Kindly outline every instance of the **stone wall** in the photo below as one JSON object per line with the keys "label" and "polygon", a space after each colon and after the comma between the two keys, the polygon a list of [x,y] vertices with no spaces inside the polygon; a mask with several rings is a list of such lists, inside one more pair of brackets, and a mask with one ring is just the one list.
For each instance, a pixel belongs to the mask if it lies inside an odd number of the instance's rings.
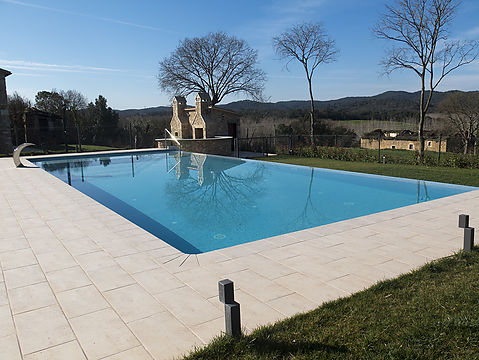
{"label": "stone wall", "polygon": [[[381,149],[388,149],[415,150],[419,150],[420,145],[419,141],[415,140],[407,140],[385,139],[381,139]],[[378,139],[369,139],[361,138],[361,148],[364,148],[376,150],[378,149]],[[439,141],[435,140],[425,139],[425,150],[439,152]],[[441,142],[441,152],[447,152],[447,139],[443,139]]]}
{"label": "stone wall", "polygon": [[[231,151],[233,138],[231,137],[216,137],[218,138],[195,139],[180,139],[181,147],[182,151],[199,153],[219,155],[227,156],[231,156],[233,152]],[[164,141],[157,140],[157,146],[161,149],[164,145]]]}
{"label": "stone wall", "polygon": [[11,131],[10,120],[8,110],[7,100],[6,83],[5,78],[12,73],[3,69],[0,69],[0,154],[11,154],[13,149],[12,141],[11,136]]}

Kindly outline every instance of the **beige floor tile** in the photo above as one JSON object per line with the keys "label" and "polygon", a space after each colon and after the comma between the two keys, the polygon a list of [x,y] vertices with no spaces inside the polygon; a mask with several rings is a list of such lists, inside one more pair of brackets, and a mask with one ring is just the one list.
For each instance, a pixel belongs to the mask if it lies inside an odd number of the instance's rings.
{"label": "beige floor tile", "polygon": [[369,281],[358,276],[354,274],[350,274],[343,277],[338,278],[327,282],[327,284],[337,288],[343,291],[348,294],[351,294],[365,289],[371,286],[376,282],[368,280]]}
{"label": "beige floor tile", "polygon": [[150,355],[144,348],[143,346],[139,346],[134,348],[133,348],[102,359],[103,360],[151,360],[153,359]]}
{"label": "beige floor tile", "polygon": [[319,280],[303,274],[295,273],[276,279],[274,281],[306,298],[318,305],[326,301],[331,300],[348,295],[343,291],[333,287]]}
{"label": "beige floor tile", "polygon": [[274,322],[284,317],[282,314],[258,299],[241,290],[237,290],[235,293],[235,299],[240,305],[241,323],[242,327],[247,327],[248,330],[252,330],[259,326]]}
{"label": "beige floor tile", "polygon": [[28,266],[37,264],[37,261],[31,249],[27,248],[28,249],[24,249],[6,252],[0,253],[0,260],[1,266],[4,271],[20,267]]}
{"label": "beige floor tile", "polygon": [[174,256],[170,259],[166,260],[168,258],[166,257],[158,259],[154,260],[170,273],[175,274],[193,269],[199,269],[199,263],[196,256],[197,255],[183,254],[180,256]]}
{"label": "beige floor tile", "polygon": [[195,290],[203,296],[203,297],[208,298],[215,296],[218,296],[218,283],[221,279],[215,274],[208,271],[203,268],[197,268],[175,274],[176,277],[184,283]]}
{"label": "beige floor tile", "polygon": [[133,278],[140,284],[149,292],[152,294],[156,294],[174,289],[185,286],[185,284],[176,277],[167,271],[162,268],[158,268],[146,271],[133,274]]}
{"label": "beige floor tile", "polygon": [[232,259],[231,258],[217,251],[211,251],[211,252],[199,254],[197,256],[198,261],[201,267],[202,266],[208,265],[210,264],[219,263],[225,261]]}
{"label": "beige floor tile", "polygon": [[21,360],[22,358],[20,354],[19,346],[18,343],[17,338],[15,334],[14,334],[3,337],[0,337],[0,353],[2,357],[2,359],[9,360]]}
{"label": "beige floor tile", "polygon": [[129,324],[130,327],[135,334],[148,351],[153,355],[155,359],[168,359],[177,358],[182,354],[184,354],[193,349],[195,345],[199,346],[203,345],[200,339],[193,334],[190,330],[177,319],[168,312],[162,312],[151,317],[133,322]]}
{"label": "beige floor tile", "polygon": [[204,344],[207,344],[216,337],[224,334],[225,330],[225,320],[224,315],[218,318],[201,324],[195,325],[190,327],[191,331],[198,337],[201,339]]}
{"label": "beige floor tile", "polygon": [[28,266],[4,271],[5,281],[6,279],[6,285],[8,289],[13,289],[19,287],[30,285],[37,283],[42,282],[46,280],[41,268],[37,265]]}
{"label": "beige floor tile", "polygon": [[109,255],[104,251],[97,251],[99,252],[88,253],[81,255],[76,256],[76,258],[81,267],[88,272],[97,270],[102,269],[113,266],[117,264],[110,255]]}
{"label": "beige floor tile", "polygon": [[268,304],[274,309],[278,311],[287,317],[292,316],[298,313],[309,311],[317,307],[315,303],[296,293],[295,293],[269,301]]}
{"label": "beige floor tile", "polygon": [[9,305],[9,302],[7,293],[5,285],[5,282],[1,281],[3,282],[0,282],[0,305]]}
{"label": "beige floor tile", "polygon": [[1,305],[0,308],[0,338],[6,336],[10,335],[15,334],[15,329],[11,312],[10,306],[8,305]]}
{"label": "beige floor tile", "polygon": [[77,341],[75,340],[59,345],[50,348],[45,350],[33,353],[24,357],[24,360],[87,360],[84,354]]}
{"label": "beige floor tile", "polygon": [[73,256],[77,256],[88,253],[97,252],[101,250],[94,242],[87,237],[83,237],[73,240],[64,240],[63,243],[65,247]]}
{"label": "beige floor tile", "polygon": [[287,295],[292,293],[292,291],[276,283],[271,280],[265,278],[254,272],[250,270],[246,270],[235,274],[229,279],[233,281],[238,288],[244,290],[259,299],[265,302],[279,297]]}
{"label": "beige floor tile", "polygon": [[97,287],[102,291],[106,291],[110,290],[135,283],[134,279],[125,271],[120,267],[120,266],[117,265],[108,267],[89,272],[88,274]]}
{"label": "beige floor tile", "polygon": [[88,286],[82,287],[57,293],[57,297],[60,304],[68,319],[94,312],[103,309],[111,307],[101,294],[92,284]]}
{"label": "beige floor tile", "polygon": [[267,258],[259,254],[252,254],[235,260],[239,262],[248,266],[249,269],[254,271],[259,274],[269,279],[273,279],[276,278],[293,273],[295,270],[289,267]]}
{"label": "beige floor tile", "polygon": [[124,351],[139,345],[137,340],[126,326],[115,313],[112,309],[105,309],[100,311],[71,319],[71,324],[80,344],[87,356],[88,360],[95,360]]}
{"label": "beige floor tile", "polygon": [[155,295],[155,296],[159,301],[164,306],[179,319],[189,326],[199,324],[219,317],[223,314],[204,298],[196,292],[187,286],[172,290]]}
{"label": "beige floor tile", "polygon": [[129,322],[150,316],[166,310],[155,298],[138,285],[134,284],[105,292],[103,294],[112,306],[118,313],[125,322]]}
{"label": "beige floor tile", "polygon": [[27,311],[29,311],[56,304],[56,300],[50,287],[47,282],[44,282],[13,289],[9,291],[10,302],[13,314],[18,314]]}
{"label": "beige floor tile", "polygon": [[228,261],[224,261],[216,263],[210,264],[207,266],[207,270],[212,272],[218,275],[220,279],[224,279],[226,275],[242,271],[247,269],[247,265],[239,263],[239,262],[232,260],[226,260]]}
{"label": "beige floor tile", "polygon": [[57,305],[53,305],[48,307],[15,315],[14,318],[21,349],[24,355],[38,351],[73,340],[74,336],[68,323],[63,314]]}
{"label": "beige floor tile", "polygon": [[385,271],[389,276],[387,277],[395,277],[408,272],[410,271],[412,267],[410,265],[400,262],[396,260],[390,260],[390,261],[373,266],[380,271]]}
{"label": "beige floor tile", "polygon": [[126,271],[131,274],[153,269],[158,267],[158,264],[155,263],[147,253],[140,253],[136,254],[128,255],[120,257],[115,259],[118,264]]}
{"label": "beige floor tile", "polygon": [[61,270],[49,272],[46,276],[52,287],[55,292],[60,292],[89,285],[92,284],[90,280],[83,271],[80,266],[76,266]]}
{"label": "beige floor tile", "polygon": [[37,255],[38,261],[40,265],[45,272],[49,272],[63,269],[71,267],[78,265],[70,254],[65,250],[60,250],[62,251],[47,252]]}
{"label": "beige floor tile", "polygon": [[30,248],[30,246],[23,235],[24,234],[20,234],[20,235],[8,237],[9,238],[0,238],[0,252],[7,252]]}

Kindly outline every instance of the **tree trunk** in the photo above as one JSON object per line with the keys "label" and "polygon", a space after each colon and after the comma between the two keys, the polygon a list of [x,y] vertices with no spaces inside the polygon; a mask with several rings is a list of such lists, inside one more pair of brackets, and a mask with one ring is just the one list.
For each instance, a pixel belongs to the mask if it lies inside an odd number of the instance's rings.
{"label": "tree trunk", "polygon": [[314,125],[315,121],[314,116],[314,102],[312,88],[312,84],[311,79],[308,75],[308,80],[310,99],[311,103],[310,118],[310,131],[311,141],[311,145],[314,145]]}
{"label": "tree trunk", "polygon": [[469,142],[470,142],[468,137],[466,137],[464,144],[464,149],[463,153],[466,154],[468,154],[469,150]]}
{"label": "tree trunk", "polygon": [[418,135],[419,147],[418,160],[421,164],[424,160],[424,132],[423,134],[424,126],[425,115],[424,104],[425,91],[424,74],[421,78],[421,83],[420,104],[420,108],[418,128]]}

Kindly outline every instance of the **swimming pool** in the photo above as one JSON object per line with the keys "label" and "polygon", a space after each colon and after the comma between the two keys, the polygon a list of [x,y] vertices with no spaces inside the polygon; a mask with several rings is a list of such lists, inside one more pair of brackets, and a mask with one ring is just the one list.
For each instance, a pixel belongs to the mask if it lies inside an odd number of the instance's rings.
{"label": "swimming pool", "polygon": [[185,253],[201,253],[352,218],[470,191],[478,188],[448,184],[306,167],[183,152],[150,151],[146,152],[43,158],[32,158],[30,161]]}

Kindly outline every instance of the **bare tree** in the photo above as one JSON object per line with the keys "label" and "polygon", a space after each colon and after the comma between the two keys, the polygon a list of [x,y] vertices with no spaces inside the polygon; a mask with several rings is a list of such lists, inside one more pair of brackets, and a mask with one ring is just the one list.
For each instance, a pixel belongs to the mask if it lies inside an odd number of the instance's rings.
{"label": "bare tree", "polygon": [[202,37],[183,40],[172,54],[160,61],[158,80],[161,89],[174,95],[180,94],[186,96],[194,92],[204,92],[209,94],[213,105],[217,104],[227,95],[235,93],[244,93],[255,99],[261,99],[265,80],[265,73],[256,67],[257,63],[257,51],[250,48],[246,42],[233,36],[229,36],[222,32],[208,34]]}
{"label": "bare tree", "polygon": [[446,98],[440,105],[441,110],[446,113],[451,123],[461,138],[464,145],[464,154],[469,153],[471,149],[475,144],[479,129],[479,92],[470,93],[456,92]]}
{"label": "bare tree", "polygon": [[308,83],[311,104],[310,115],[310,128],[311,142],[313,145],[314,137],[314,126],[315,122],[314,115],[314,101],[312,89],[312,78],[315,70],[321,63],[329,63],[336,60],[338,52],[335,46],[335,41],[329,38],[321,24],[303,23],[294,26],[278,36],[273,38],[273,47],[276,53],[282,58],[288,60],[287,65],[292,61],[297,60],[303,65]]}
{"label": "bare tree", "polygon": [[60,91],[60,95],[62,96],[65,108],[71,115],[72,120],[77,132],[77,142],[79,147],[79,151],[82,152],[82,145],[80,133],[80,130],[83,124],[82,118],[84,114],[84,111],[87,107],[88,102],[86,97],[78,91],[74,90],[70,90],[66,91]]}
{"label": "bare tree", "polygon": [[386,55],[382,62],[386,75],[398,69],[408,69],[414,72],[420,79],[421,88],[419,106],[418,136],[420,144],[419,159],[422,163],[424,156],[424,123],[434,91],[442,80],[454,70],[475,60],[478,54],[478,41],[448,40],[449,30],[458,6],[458,2],[454,0],[395,0],[394,6],[386,5],[386,11],[372,32],[380,39],[390,40],[396,45],[387,51]]}

